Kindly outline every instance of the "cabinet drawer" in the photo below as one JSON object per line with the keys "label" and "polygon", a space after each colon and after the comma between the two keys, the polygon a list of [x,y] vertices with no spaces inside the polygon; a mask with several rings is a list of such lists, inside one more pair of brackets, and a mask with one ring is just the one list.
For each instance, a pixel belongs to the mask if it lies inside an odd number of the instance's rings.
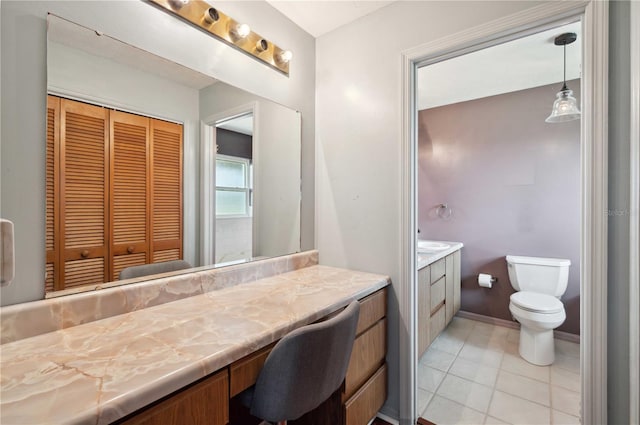
{"label": "cabinet drawer", "polygon": [[356,335],[360,334],[386,315],[387,297],[387,288],[384,288],[359,301],[361,305]]}
{"label": "cabinet drawer", "polygon": [[133,425],[180,425],[185,424],[200,425],[226,425],[229,421],[229,386],[228,373],[225,369],[173,394],[124,420],[116,422],[120,424]]}
{"label": "cabinet drawer", "polygon": [[433,314],[438,307],[442,304],[445,299],[446,289],[445,283],[446,279],[443,275],[437,282],[432,285],[430,289],[431,293],[430,308],[430,312]]}
{"label": "cabinet drawer", "polygon": [[418,285],[423,285],[427,286],[430,285],[431,281],[430,273],[430,266],[425,267],[418,270]]}
{"label": "cabinet drawer", "polygon": [[379,367],[384,361],[386,353],[386,319],[383,319],[355,339],[345,379],[345,387],[343,400],[349,398]]}
{"label": "cabinet drawer", "polygon": [[445,327],[446,321],[446,317],[444,303],[436,312],[432,314],[430,321],[430,332],[431,340],[435,339],[439,333],[443,331]]}
{"label": "cabinet drawer", "polygon": [[236,395],[255,384],[258,376],[265,362],[268,355],[275,344],[272,344],[235,362],[230,365],[230,396],[232,397]]}
{"label": "cabinet drawer", "polygon": [[438,281],[441,277],[445,275],[446,267],[445,258],[443,258],[431,264],[430,269],[431,267],[431,282],[432,284]]}
{"label": "cabinet drawer", "polygon": [[387,377],[387,367],[385,363],[345,404],[344,409],[345,425],[361,425],[366,424],[373,419],[384,403],[386,399]]}

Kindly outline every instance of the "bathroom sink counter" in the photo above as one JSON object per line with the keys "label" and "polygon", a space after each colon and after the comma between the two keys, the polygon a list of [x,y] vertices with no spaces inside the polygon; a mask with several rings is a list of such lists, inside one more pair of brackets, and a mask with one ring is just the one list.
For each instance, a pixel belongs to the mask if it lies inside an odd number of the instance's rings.
{"label": "bathroom sink counter", "polygon": [[390,279],[385,276],[317,265],[290,272],[79,325],[0,345],[1,357],[0,423],[6,424],[40,423],[107,424],[139,409],[277,340],[292,330],[321,318],[357,299],[362,298],[388,285]]}
{"label": "bathroom sink counter", "polygon": [[454,252],[461,249],[464,245],[460,242],[438,241],[437,242],[448,244],[450,246],[447,248],[442,250],[426,253],[422,253],[418,252],[417,257],[417,270],[421,269]]}

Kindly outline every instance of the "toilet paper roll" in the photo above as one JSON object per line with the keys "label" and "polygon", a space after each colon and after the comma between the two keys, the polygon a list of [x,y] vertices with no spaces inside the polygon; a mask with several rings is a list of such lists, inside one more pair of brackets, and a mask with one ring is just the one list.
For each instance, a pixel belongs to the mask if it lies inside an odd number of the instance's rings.
{"label": "toilet paper roll", "polygon": [[493,278],[492,275],[488,274],[480,273],[478,276],[478,282],[479,286],[487,288],[492,288],[492,283]]}

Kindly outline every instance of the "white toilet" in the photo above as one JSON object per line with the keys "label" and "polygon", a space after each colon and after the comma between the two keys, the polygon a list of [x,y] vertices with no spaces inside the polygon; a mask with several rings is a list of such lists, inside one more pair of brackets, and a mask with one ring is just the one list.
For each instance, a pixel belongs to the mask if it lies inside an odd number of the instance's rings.
{"label": "white toilet", "polygon": [[521,325],[519,351],[521,356],[530,363],[543,366],[552,364],[555,358],[554,349],[553,330],[562,324],[565,320],[566,316],[563,304],[559,299],[566,290],[568,282],[568,273],[571,262],[567,259],[562,259],[516,256],[508,255],[506,259],[508,266],[508,274],[512,286],[517,292],[511,295],[509,309],[513,316]]}

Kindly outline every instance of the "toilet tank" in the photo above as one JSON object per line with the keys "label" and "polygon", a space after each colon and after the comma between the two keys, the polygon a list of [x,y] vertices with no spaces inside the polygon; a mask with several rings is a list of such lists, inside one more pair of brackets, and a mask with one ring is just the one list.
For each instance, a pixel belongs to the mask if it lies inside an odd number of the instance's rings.
{"label": "toilet tank", "polygon": [[512,287],[517,291],[527,291],[541,293],[551,295],[559,298],[563,295],[567,288],[569,267],[572,263],[567,259],[545,258],[537,257],[515,256],[507,255],[506,259],[508,267],[508,274]]}

